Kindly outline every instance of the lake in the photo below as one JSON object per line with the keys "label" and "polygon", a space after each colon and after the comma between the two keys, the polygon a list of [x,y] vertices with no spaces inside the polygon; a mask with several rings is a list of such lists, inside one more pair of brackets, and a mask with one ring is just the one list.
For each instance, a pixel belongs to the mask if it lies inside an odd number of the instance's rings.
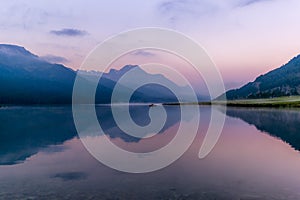
{"label": "lake", "polygon": [[[226,199],[230,200],[239,199],[249,200],[266,199],[300,199],[300,111],[288,109],[246,108],[227,108],[226,112],[220,108],[219,112],[226,117],[224,129],[216,145],[207,157],[199,159],[198,154],[204,138],[210,120],[211,106],[188,106],[192,109],[200,109],[200,122],[197,135],[191,147],[177,160],[167,167],[154,172],[142,174],[132,174],[118,171],[105,166],[93,157],[85,148],[77,134],[72,115],[72,108],[68,106],[46,107],[18,107],[0,107],[0,199]],[[112,142],[125,149],[135,152],[146,152],[161,148],[169,142],[175,135],[180,119],[180,110],[178,106],[166,106],[167,120],[161,131],[155,136],[143,139],[136,138],[126,134],[117,127],[112,115],[110,106],[96,106],[97,115],[105,133],[96,138],[109,137]],[[137,105],[130,108],[131,116],[136,123],[143,126],[149,123],[148,106],[142,105]],[[183,123],[193,123],[193,115]]]}

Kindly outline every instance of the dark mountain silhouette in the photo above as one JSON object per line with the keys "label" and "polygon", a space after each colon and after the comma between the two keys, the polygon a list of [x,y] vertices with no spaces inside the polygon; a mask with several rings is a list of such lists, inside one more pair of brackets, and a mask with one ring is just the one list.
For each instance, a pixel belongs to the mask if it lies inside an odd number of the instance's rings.
{"label": "dark mountain silhouette", "polygon": [[[52,64],[33,54],[23,47],[12,45],[0,44],[0,104],[70,104],[72,101],[72,92],[74,82],[77,72],[60,64]],[[119,70],[112,70],[108,73],[104,73],[99,83],[96,94],[95,101],[97,103],[110,103],[112,91],[116,83],[122,76],[126,72],[134,68],[139,68],[137,78],[146,79],[159,79],[164,82],[167,82],[174,85],[178,91],[185,91],[185,87],[181,87],[172,82],[162,75],[153,75],[147,73],[135,65],[128,65]],[[176,102],[178,101],[174,94],[168,89],[162,86],[155,84],[149,84],[139,88],[133,95],[131,99],[132,102]],[[95,73],[94,76],[84,76],[84,83],[87,88],[92,84]],[[125,92],[126,86],[122,86]],[[85,72],[89,74],[91,72]]]}
{"label": "dark mountain silhouette", "polygon": [[74,71],[59,64],[51,64],[41,59],[37,56],[32,54],[22,47],[11,45],[0,45],[0,103],[19,103],[23,104],[32,103],[63,103],[70,102],[70,98],[72,90],[72,85],[76,74]]}
{"label": "dark mountain silhouette", "polygon": [[[238,89],[230,90],[226,93],[227,99],[231,100],[238,99],[246,99],[263,98],[267,98],[284,96],[299,95],[300,93],[300,55],[291,60],[286,64],[281,67],[271,71],[267,73],[256,78],[255,81],[249,83]],[[216,99],[220,99],[224,98],[224,94],[219,97]]]}

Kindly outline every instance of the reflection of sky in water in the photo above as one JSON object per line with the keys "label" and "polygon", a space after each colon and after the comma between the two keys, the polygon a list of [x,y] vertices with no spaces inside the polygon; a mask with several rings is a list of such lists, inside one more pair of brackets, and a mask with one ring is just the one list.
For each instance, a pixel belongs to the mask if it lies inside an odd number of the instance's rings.
{"label": "reflection of sky in water", "polygon": [[[255,115],[250,110],[237,110],[229,109],[227,118],[224,130],[218,143],[209,156],[202,160],[198,160],[198,154],[210,116],[208,107],[201,108],[201,122],[198,135],[190,149],[178,160],[167,168],[148,174],[132,174],[122,173],[108,168],[97,161],[85,150],[80,140],[76,137],[74,128],[71,124],[72,120],[70,108],[19,108],[8,111],[1,110],[0,119],[7,123],[1,123],[1,147],[0,159],[2,164],[15,164],[13,165],[1,165],[0,170],[0,198],[20,198],[25,197],[52,198],[56,197],[64,199],[101,198],[106,199],[110,198],[153,199],[185,199],[206,199],[221,198],[232,199],[236,198],[253,199],[299,199],[300,195],[298,188],[300,181],[298,174],[300,167],[300,154],[280,139],[271,136],[273,129],[269,129],[266,118],[257,119],[257,121],[251,121],[252,125],[246,124],[246,118],[250,124],[251,117],[244,117],[248,112],[249,116]],[[137,141],[130,141],[116,135],[112,139],[114,143],[125,149],[141,152],[152,150],[160,147],[172,139],[177,128],[178,120],[171,121],[169,126],[161,133],[153,137]],[[262,110],[262,115],[271,117],[273,121],[277,118],[281,123],[289,123],[284,133],[292,132],[296,122],[300,115],[290,111],[284,111]],[[264,131],[270,130],[269,134],[263,133],[255,128],[260,126],[260,122],[265,122]],[[22,162],[22,157],[26,157],[26,161]],[[275,112],[282,112],[282,116]],[[175,110],[171,116],[175,116]],[[191,120],[184,123],[192,123]],[[20,160],[14,163],[14,159]]]}

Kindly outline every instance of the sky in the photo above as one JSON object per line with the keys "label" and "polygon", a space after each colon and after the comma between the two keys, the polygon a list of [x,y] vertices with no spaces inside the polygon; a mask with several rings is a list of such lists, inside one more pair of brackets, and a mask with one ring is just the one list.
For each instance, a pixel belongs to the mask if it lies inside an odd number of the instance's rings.
{"label": "sky", "polygon": [[[2,0],[0,10],[0,43],[14,44],[22,46],[34,53],[52,62],[62,63],[74,69],[78,69],[84,59],[95,46],[106,39],[120,32],[141,27],[158,27],[176,30],[192,38],[203,47],[221,72],[227,87],[236,87],[253,80],[259,75],[278,67],[287,62],[293,57],[300,54],[300,11],[300,0],[153,0],[149,1],[129,0],[94,1],[90,0],[81,1],[77,0],[42,0]],[[150,56],[143,53],[139,53],[135,56]]]}

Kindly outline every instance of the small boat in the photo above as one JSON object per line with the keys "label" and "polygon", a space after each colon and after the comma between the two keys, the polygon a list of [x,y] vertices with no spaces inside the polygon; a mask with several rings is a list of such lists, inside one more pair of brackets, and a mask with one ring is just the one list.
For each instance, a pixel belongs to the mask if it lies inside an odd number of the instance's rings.
{"label": "small boat", "polygon": [[149,107],[151,107],[156,106],[154,104],[150,104]]}

